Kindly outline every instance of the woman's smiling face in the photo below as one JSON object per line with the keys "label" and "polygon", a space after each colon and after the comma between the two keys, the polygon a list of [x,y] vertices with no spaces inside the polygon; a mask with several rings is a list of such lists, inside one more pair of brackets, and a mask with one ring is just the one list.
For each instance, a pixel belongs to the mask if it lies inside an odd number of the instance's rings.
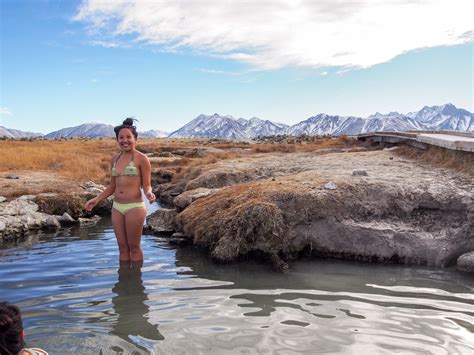
{"label": "woman's smiling face", "polygon": [[129,151],[134,149],[136,144],[136,139],[131,129],[127,128],[121,128],[118,135],[117,140],[120,147],[123,151]]}

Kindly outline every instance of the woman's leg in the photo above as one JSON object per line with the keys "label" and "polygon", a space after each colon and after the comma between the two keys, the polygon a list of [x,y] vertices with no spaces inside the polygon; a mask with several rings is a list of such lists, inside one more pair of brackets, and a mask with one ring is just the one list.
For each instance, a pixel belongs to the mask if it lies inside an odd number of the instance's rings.
{"label": "woman's leg", "polygon": [[142,207],[138,207],[130,210],[125,214],[125,218],[126,236],[130,253],[130,261],[138,261],[143,260],[143,254],[141,248],[141,239],[143,228],[144,221],[147,213],[146,209]]}
{"label": "woman's leg", "polygon": [[125,216],[118,211],[114,208],[112,208],[112,221],[119,249],[120,256],[119,259],[121,261],[130,261],[130,249],[128,244],[125,223]]}

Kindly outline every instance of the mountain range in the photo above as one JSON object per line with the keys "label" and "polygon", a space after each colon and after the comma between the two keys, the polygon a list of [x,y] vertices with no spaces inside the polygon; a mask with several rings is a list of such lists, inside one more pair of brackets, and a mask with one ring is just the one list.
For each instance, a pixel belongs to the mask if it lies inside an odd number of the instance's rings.
{"label": "mountain range", "polygon": [[[295,135],[351,135],[376,131],[441,130],[451,130],[467,132],[474,132],[474,114],[451,104],[436,106],[425,106],[421,110],[404,114],[393,112],[386,114],[376,113],[365,118],[350,116],[327,115],[322,113],[308,118],[292,126],[261,119],[254,117],[250,119],[237,118],[227,115],[223,116],[216,113],[212,115],[201,114],[179,129],[169,134],[162,131],[154,130],[139,132],[139,137],[148,138],[167,137],[182,138],[187,137],[241,139],[280,134]],[[115,137],[113,126],[99,123],[87,123],[74,127],[66,128],[44,135],[45,138],[52,138],[87,137],[91,138],[104,137]],[[0,137],[4,136],[14,138],[42,136],[41,134],[20,131],[5,128],[0,126]]]}
{"label": "mountain range", "polygon": [[[25,132],[7,128],[0,126],[0,137],[17,138],[42,137],[47,139],[70,138],[75,138],[79,137],[88,138],[115,138],[114,126],[100,123],[86,123],[78,126],[65,128],[51,132],[45,135],[38,133]],[[142,132],[138,131],[138,136],[142,138],[160,138],[167,137],[169,133],[159,130],[150,130]]]}
{"label": "mountain range", "polygon": [[171,133],[168,137],[197,137],[220,138],[249,138],[279,134],[284,134],[296,136],[303,135],[350,135],[378,131],[441,130],[474,131],[474,114],[463,109],[459,109],[451,104],[437,106],[425,106],[419,111],[403,114],[396,112],[391,112],[387,114],[376,113],[366,118],[351,116],[328,115],[322,113],[311,117],[292,126],[261,119],[255,117],[248,120],[241,118],[235,118],[231,116],[221,116],[216,113],[212,115],[200,115],[179,129]]}

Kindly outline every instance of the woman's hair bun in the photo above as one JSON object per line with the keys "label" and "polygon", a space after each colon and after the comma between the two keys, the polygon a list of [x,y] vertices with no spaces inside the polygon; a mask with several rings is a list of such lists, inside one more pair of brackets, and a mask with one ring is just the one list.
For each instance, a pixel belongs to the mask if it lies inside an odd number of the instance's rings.
{"label": "woman's hair bun", "polygon": [[123,125],[126,126],[133,126],[133,124],[135,120],[135,119],[129,117],[127,118],[123,121]]}
{"label": "woman's hair bun", "polygon": [[137,130],[136,132],[136,128],[134,125],[134,121],[138,121],[138,120],[134,118],[128,117],[123,121],[122,125],[121,125],[114,127],[114,131],[116,135],[117,139],[118,137],[118,135],[121,129],[124,128],[130,129],[135,137],[136,138],[138,137]]}

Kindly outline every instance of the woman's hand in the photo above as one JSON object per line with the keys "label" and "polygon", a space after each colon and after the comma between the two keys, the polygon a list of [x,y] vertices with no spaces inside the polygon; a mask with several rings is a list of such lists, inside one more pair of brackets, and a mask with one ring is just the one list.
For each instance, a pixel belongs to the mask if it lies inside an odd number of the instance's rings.
{"label": "woman's hand", "polygon": [[150,203],[154,202],[156,198],[155,194],[151,191],[149,191],[145,193],[146,198],[147,198]]}
{"label": "woman's hand", "polygon": [[98,201],[97,197],[94,198],[89,200],[85,203],[84,208],[85,210],[89,212],[97,205],[99,201]]}

